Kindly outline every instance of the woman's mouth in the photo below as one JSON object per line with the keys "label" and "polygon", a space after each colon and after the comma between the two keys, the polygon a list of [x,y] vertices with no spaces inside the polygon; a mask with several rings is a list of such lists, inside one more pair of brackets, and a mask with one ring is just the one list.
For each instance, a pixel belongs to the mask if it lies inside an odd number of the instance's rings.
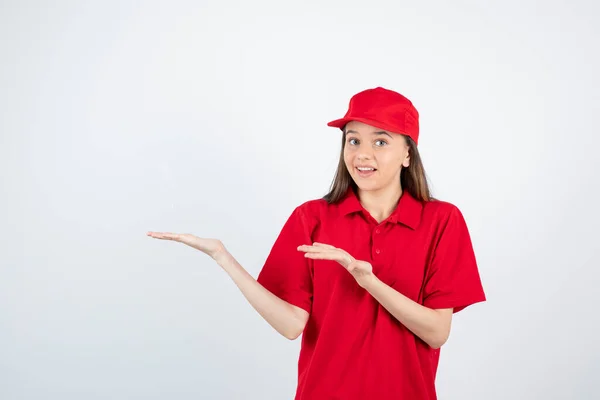
{"label": "woman's mouth", "polygon": [[369,177],[375,173],[376,169],[371,167],[355,167],[356,170],[358,175],[361,177],[365,178]]}

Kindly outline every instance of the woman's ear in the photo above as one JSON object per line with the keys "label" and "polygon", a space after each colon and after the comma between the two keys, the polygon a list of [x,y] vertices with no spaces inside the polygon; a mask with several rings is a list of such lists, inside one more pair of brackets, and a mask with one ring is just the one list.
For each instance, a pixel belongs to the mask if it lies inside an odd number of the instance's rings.
{"label": "woman's ear", "polygon": [[410,139],[406,136],[404,136],[405,143],[404,143],[406,151],[406,155],[402,163],[402,165],[404,168],[408,168],[410,164],[410,158],[411,148],[409,142]]}
{"label": "woman's ear", "polygon": [[404,168],[408,168],[410,164],[410,151],[408,151],[403,161],[402,165]]}

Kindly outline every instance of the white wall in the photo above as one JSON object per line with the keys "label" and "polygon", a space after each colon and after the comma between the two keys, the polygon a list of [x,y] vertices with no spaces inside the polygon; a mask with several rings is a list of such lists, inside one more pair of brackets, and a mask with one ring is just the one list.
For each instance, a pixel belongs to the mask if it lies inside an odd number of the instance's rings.
{"label": "white wall", "polygon": [[598,3],[591,1],[460,1],[448,2],[174,2],[63,2],[3,1],[0,5],[0,399],[291,399],[296,385],[296,362],[300,343],[284,340],[260,318],[221,269],[202,254],[177,243],[156,241],[145,236],[147,230],[186,232],[219,238],[255,277],[282,225],[297,204],[324,195],[333,176],[339,149],[339,132],[325,123],[343,115],[351,95],[368,87],[385,86],[409,96],[421,113],[420,149],[436,195],[461,207],[471,231],[489,301],[456,315],[450,340],[444,347],[437,382],[440,399],[594,399],[592,379],[600,373],[597,300],[600,253],[598,226],[600,78]]}

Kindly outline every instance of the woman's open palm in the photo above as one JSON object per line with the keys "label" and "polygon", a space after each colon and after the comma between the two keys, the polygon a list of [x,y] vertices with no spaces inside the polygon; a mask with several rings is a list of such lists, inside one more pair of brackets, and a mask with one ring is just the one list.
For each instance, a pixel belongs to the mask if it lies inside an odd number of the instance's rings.
{"label": "woman's open palm", "polygon": [[217,239],[205,238],[201,238],[191,234],[183,234],[163,232],[148,232],[147,235],[157,239],[176,241],[187,245],[198,250],[199,250],[213,258],[219,253],[225,249],[221,241]]}

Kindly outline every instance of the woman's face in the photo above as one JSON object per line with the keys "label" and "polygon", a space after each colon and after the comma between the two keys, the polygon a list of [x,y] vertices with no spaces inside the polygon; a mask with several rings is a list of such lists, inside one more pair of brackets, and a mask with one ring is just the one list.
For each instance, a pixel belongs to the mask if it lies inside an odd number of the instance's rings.
{"label": "woman's face", "polygon": [[364,191],[375,191],[387,188],[392,185],[396,186],[399,184],[401,168],[409,166],[409,147],[404,136],[387,131],[356,121],[351,121],[345,126],[346,138],[344,150],[344,160],[348,171],[359,188]]}

